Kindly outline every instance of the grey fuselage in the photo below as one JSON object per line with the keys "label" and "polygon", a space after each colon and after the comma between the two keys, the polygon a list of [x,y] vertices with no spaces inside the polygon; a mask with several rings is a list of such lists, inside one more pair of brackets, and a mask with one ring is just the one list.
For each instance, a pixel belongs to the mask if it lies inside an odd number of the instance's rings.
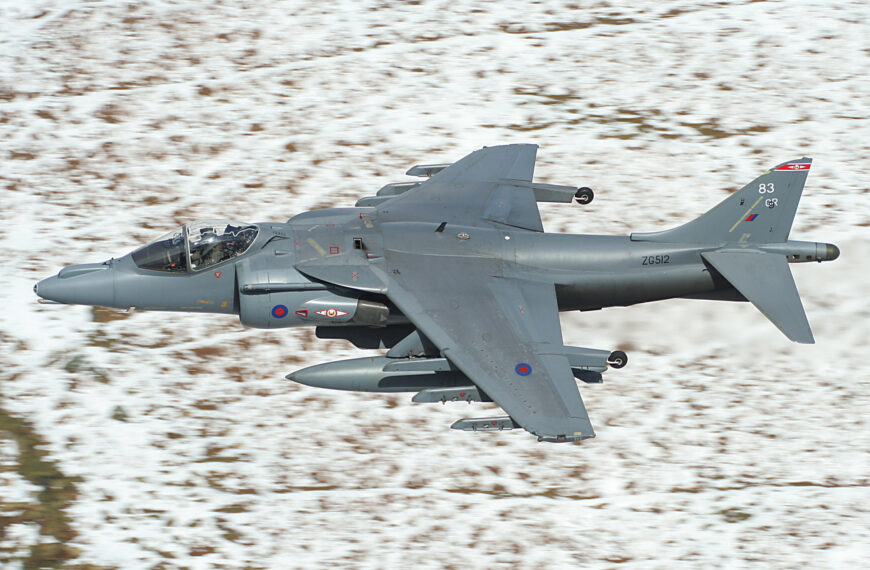
{"label": "grey fuselage", "polygon": [[[494,229],[414,222],[379,222],[374,208],[344,208],[308,212],[283,223],[260,223],[257,238],[245,253],[199,271],[165,272],[138,267],[131,254],[99,264],[80,265],[64,268],[58,275],[42,281],[34,289],[45,300],[66,303],[98,305],[126,309],[181,311],[238,314],[245,325],[261,328],[279,328],[310,325],[399,324],[407,321],[387,302],[376,276],[390,270],[383,258],[384,249],[470,256],[497,262],[496,276],[515,277],[555,284],[560,311],[596,309],[680,297],[732,300],[745,300],[734,288],[706,264],[700,254],[722,244],[674,244],[639,241],[630,237],[539,233],[514,228]],[[360,300],[389,307],[389,313],[376,322],[355,315]],[[787,249],[803,261],[817,257],[815,243],[787,242]],[[329,283],[316,277],[326,270],[331,270]]]}

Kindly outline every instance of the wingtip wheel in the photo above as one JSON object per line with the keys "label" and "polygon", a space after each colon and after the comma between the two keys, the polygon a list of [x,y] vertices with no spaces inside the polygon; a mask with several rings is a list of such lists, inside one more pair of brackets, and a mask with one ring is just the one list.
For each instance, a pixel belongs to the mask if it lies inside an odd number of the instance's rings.
{"label": "wingtip wheel", "polygon": [[574,197],[578,204],[583,205],[588,205],[594,198],[594,193],[591,188],[587,187],[580,187],[576,192]]}
{"label": "wingtip wheel", "polygon": [[625,367],[628,361],[626,353],[620,350],[612,352],[608,358],[607,363],[612,367],[618,369]]}

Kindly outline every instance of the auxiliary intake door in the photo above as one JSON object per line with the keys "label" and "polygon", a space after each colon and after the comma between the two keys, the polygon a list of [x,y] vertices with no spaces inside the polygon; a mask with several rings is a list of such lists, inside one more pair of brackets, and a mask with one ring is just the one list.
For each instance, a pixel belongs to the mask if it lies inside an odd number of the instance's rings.
{"label": "auxiliary intake door", "polygon": [[290,265],[266,267],[267,261],[275,261],[263,256],[258,256],[253,258],[245,259],[236,264],[236,272],[239,291],[239,314],[241,323],[245,326],[256,328],[283,328],[307,324],[301,314],[297,314],[297,307],[323,291],[246,292],[246,285],[301,283],[311,283]]}

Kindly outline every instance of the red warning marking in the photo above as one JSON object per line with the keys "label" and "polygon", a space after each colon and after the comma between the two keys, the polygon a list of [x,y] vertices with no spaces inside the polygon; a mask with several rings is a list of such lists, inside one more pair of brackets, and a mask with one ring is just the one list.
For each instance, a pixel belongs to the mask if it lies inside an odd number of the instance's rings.
{"label": "red warning marking", "polygon": [[465,397],[466,395],[466,393],[465,392],[461,392],[460,395],[460,397]]}
{"label": "red warning marking", "polygon": [[330,246],[329,249],[329,253],[332,254],[339,254],[340,250],[338,246]]}
{"label": "red warning marking", "polygon": [[305,317],[307,318],[308,317],[308,313],[307,309],[298,309],[300,310],[296,310],[295,313],[298,316]]}
{"label": "red warning marking", "polygon": [[352,278],[354,279],[358,279],[359,277],[359,273],[357,272],[353,272],[352,274]]}
{"label": "red warning marking", "polygon": [[492,421],[491,424],[492,426],[496,426],[497,425],[497,421]]}
{"label": "red warning marking", "polygon": [[216,278],[220,278],[222,276],[222,272],[218,271],[217,270],[214,274],[214,275]]}
{"label": "red warning marking", "polygon": [[812,164],[806,163],[792,163],[790,164],[786,164],[777,168],[776,171],[798,171],[809,170]]}

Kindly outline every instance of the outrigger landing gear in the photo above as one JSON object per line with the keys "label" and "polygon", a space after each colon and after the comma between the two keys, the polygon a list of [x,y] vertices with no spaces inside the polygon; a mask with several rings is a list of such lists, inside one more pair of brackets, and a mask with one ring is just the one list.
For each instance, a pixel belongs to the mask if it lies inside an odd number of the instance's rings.
{"label": "outrigger landing gear", "polygon": [[581,187],[576,191],[575,195],[575,199],[578,204],[585,205],[589,204],[594,198],[594,193],[591,188],[587,187]]}
{"label": "outrigger landing gear", "polygon": [[622,351],[618,350],[612,352],[608,358],[607,363],[612,367],[618,369],[623,368],[627,363],[628,359],[626,353]]}

